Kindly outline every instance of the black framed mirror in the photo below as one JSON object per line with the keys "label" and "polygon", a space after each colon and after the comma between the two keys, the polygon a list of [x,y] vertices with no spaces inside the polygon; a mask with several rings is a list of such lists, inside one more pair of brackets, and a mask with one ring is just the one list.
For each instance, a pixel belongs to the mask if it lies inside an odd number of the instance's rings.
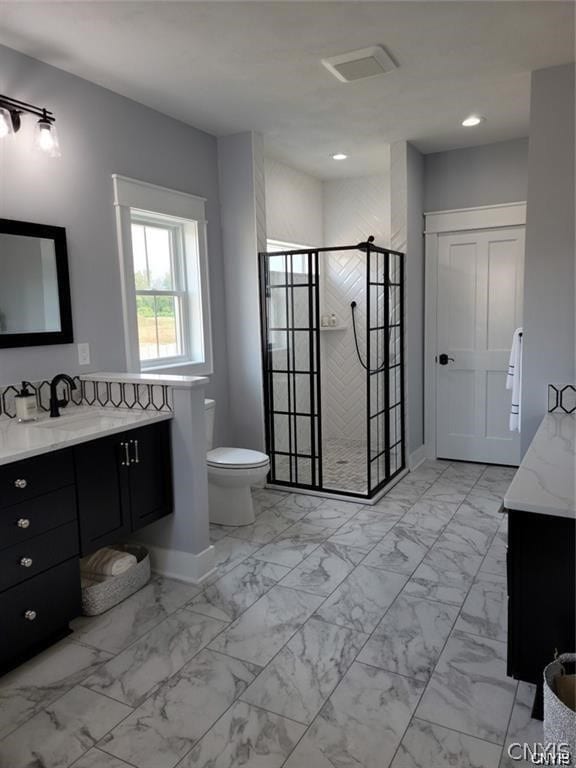
{"label": "black framed mirror", "polygon": [[73,342],[70,288],[65,228],[0,218],[0,348],[63,344]]}

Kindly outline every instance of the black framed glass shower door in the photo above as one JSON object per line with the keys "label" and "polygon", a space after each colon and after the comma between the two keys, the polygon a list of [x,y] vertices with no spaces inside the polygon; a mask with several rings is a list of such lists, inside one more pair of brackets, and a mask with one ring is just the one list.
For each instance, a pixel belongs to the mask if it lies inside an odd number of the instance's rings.
{"label": "black framed glass shower door", "polygon": [[318,251],[293,251],[284,253],[260,254],[260,274],[266,429],[267,449],[271,464],[270,478],[273,483],[322,489],[320,355],[318,334],[319,324],[319,284]]}
{"label": "black framed glass shower door", "polygon": [[[369,499],[375,495],[405,468],[404,431],[404,362],[403,358],[404,274],[403,254],[380,248],[368,241],[363,247],[350,246],[260,254],[260,275],[266,438],[271,464],[269,482],[274,485],[306,489]],[[331,433],[330,398],[325,403],[327,421],[323,422],[323,394],[334,390],[334,364],[329,375],[326,355],[330,354],[330,343],[341,335],[327,334],[333,338],[322,347],[320,316],[327,311],[321,289],[322,271],[331,259],[343,254],[362,267],[361,295],[355,295],[359,343],[354,329],[357,355],[346,357],[347,365],[358,367],[360,383],[351,397],[362,401],[361,440],[334,449]],[[346,485],[346,466],[359,461],[361,481]],[[346,331],[349,345],[352,331],[350,324]]]}

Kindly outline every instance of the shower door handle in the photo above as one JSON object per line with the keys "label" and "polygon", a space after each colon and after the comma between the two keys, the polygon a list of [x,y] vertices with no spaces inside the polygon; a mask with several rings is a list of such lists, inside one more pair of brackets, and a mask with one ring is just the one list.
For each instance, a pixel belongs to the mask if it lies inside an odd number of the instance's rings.
{"label": "shower door handle", "polygon": [[454,358],[450,357],[447,354],[443,353],[439,355],[438,359],[438,363],[441,365],[447,365],[449,361],[454,362]]}

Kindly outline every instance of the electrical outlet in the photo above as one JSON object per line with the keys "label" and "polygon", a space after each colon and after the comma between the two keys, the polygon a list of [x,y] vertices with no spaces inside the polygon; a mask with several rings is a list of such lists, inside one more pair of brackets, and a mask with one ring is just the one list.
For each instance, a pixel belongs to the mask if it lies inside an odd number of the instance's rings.
{"label": "electrical outlet", "polygon": [[80,343],[77,345],[78,351],[78,361],[79,365],[90,365],[90,348],[89,343]]}

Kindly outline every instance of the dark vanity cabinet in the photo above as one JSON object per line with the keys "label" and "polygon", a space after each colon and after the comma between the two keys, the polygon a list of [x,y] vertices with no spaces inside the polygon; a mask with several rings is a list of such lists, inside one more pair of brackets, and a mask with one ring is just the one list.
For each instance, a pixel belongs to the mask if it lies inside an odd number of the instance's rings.
{"label": "dark vanity cabinet", "polygon": [[132,532],[172,512],[172,494],[169,421],[163,421],[32,458],[0,466],[0,674],[68,632],[69,621],[81,613],[79,558],[105,545],[126,541]]}
{"label": "dark vanity cabinet", "polygon": [[67,449],[0,467],[0,671],[15,664],[22,658],[54,639],[67,633],[68,622],[80,613],[79,543],[73,455],[72,450]]}
{"label": "dark vanity cabinet", "polygon": [[80,512],[80,534],[82,555],[89,554],[102,546],[123,540],[130,533],[172,512],[172,495],[169,422],[161,422],[77,446],[74,451],[78,500]]}
{"label": "dark vanity cabinet", "polygon": [[575,589],[576,585],[575,564],[575,521],[571,518],[508,509],[508,540],[507,563],[508,601],[508,676],[538,685],[533,717],[542,717],[542,678],[544,667],[554,659],[555,653],[573,652],[575,647]]}

